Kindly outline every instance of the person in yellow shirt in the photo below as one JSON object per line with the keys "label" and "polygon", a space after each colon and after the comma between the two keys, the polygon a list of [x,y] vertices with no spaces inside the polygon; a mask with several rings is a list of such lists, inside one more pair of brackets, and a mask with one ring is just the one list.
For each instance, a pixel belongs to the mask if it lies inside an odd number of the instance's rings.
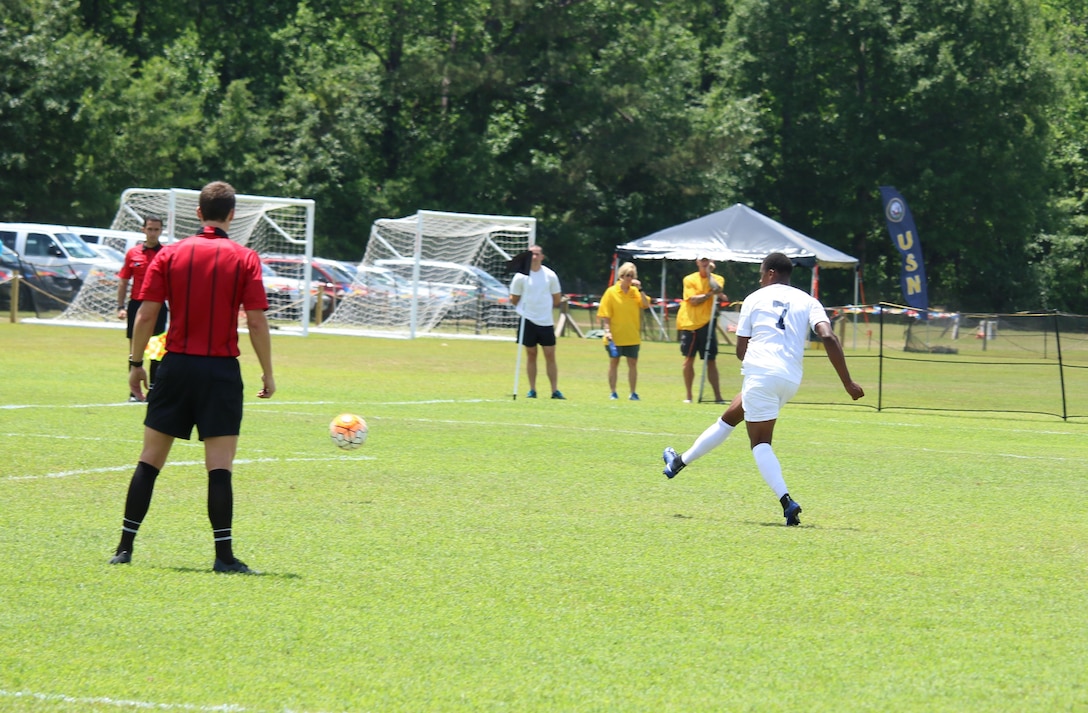
{"label": "person in yellow shirt", "polygon": [[641,340],[641,312],[650,306],[650,298],[641,292],[634,263],[626,262],[617,271],[618,281],[606,291],[601,298],[597,314],[603,327],[605,345],[610,357],[608,379],[612,400],[619,399],[616,392],[619,360],[621,356],[627,359],[630,393],[629,400],[640,401],[637,391],[637,364]]}
{"label": "person in yellow shirt", "polygon": [[[694,377],[694,361],[697,354],[700,359],[706,358],[707,378],[713,390],[716,402],[722,403],[716,359],[718,344],[714,327],[710,324],[713,301],[720,295],[724,296],[724,278],[713,274],[714,265],[708,256],[704,255],[696,259],[698,271],[685,277],[683,281],[683,297],[676,321],[681,351],[684,358],[683,371],[686,393],[685,403],[691,403]],[[707,351],[707,339],[711,340]]]}

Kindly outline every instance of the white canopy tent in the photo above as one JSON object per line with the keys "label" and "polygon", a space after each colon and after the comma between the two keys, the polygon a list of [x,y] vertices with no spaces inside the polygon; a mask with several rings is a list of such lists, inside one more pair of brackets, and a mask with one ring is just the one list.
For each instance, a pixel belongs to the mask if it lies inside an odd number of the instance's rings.
{"label": "white canopy tent", "polygon": [[738,202],[729,208],[654,233],[648,236],[617,246],[618,250],[630,254],[637,259],[695,260],[703,251],[716,260],[751,263],[760,263],[768,254],[780,252],[797,261],[812,260],[825,267],[852,268],[858,264],[857,259],[800,233]]}
{"label": "white canopy tent", "polygon": [[812,294],[817,297],[818,271],[820,267],[854,269],[854,304],[858,299],[857,259],[794,230],[738,202],[729,208],[654,233],[615,247],[617,252],[639,260],[662,260],[661,281],[662,319],[664,323],[665,260],[693,261],[704,254],[714,260],[759,264],[770,253],[781,252],[798,264],[813,266]]}

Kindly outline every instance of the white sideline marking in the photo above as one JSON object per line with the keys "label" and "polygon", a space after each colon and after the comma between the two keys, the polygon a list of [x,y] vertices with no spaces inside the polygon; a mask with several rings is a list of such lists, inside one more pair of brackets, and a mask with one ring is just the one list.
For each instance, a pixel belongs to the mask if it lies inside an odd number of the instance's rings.
{"label": "white sideline marking", "polygon": [[[72,408],[77,409],[90,408],[124,407],[147,406],[143,403],[122,401],[124,402],[110,402],[102,403],[61,405],[49,404],[0,404],[0,410],[13,410],[39,408],[57,409],[62,408]],[[280,401],[272,402],[263,399],[258,401],[245,401],[245,406],[282,405],[328,405],[336,402],[324,401]]]}
{"label": "white sideline marking", "polygon": [[[0,404],[0,410],[15,410],[41,408],[55,409],[64,408],[78,409],[91,408],[104,408],[146,406],[146,404],[134,402],[109,402],[105,403],[73,404],[59,406],[54,404]],[[368,407],[379,406],[408,405],[429,405],[449,403],[491,403],[504,402],[510,399],[445,399],[375,402],[364,404]],[[340,403],[332,401],[281,401],[260,399],[243,403],[246,408],[252,408],[286,406],[325,405]]]}
{"label": "white sideline marking", "polygon": [[21,438],[28,437],[61,440],[104,441],[108,441],[114,443],[125,441],[136,443],[142,442],[141,438],[135,437],[124,439],[100,436],[77,436],[61,434],[29,433],[8,432],[4,433],[0,433],[0,436],[14,438]]}
{"label": "white sideline marking", "polygon": [[[64,471],[37,475],[9,476],[2,478],[8,481],[21,481],[60,478],[101,473],[132,471],[135,467],[135,463],[125,465]],[[349,457],[342,455],[338,457],[272,457],[245,459],[238,459],[234,461],[235,465],[244,464],[279,462],[303,462],[356,461],[377,460],[374,456],[357,455]],[[182,466],[204,466],[204,459],[188,461],[167,461],[167,467]]]}
{"label": "white sideline marking", "polygon": [[181,703],[177,704],[117,699],[106,697],[95,697],[79,698],[62,694],[51,694],[21,691],[7,691],[0,689],[0,698],[31,699],[46,702],[61,702],[82,705],[86,704],[109,705],[119,707],[165,710],[185,710],[192,711],[233,713],[247,711],[245,707],[234,704],[227,704],[208,706]]}

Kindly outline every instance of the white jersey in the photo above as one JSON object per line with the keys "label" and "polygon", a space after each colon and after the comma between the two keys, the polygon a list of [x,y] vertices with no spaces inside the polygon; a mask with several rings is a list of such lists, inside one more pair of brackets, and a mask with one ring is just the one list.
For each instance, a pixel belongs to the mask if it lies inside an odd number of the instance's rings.
{"label": "white jersey", "polygon": [[552,295],[560,292],[560,282],[555,272],[542,265],[539,270],[530,271],[530,275],[516,274],[511,281],[510,293],[521,297],[516,307],[516,312],[535,324],[541,326],[553,326],[554,322],[553,311],[554,307]]}
{"label": "white jersey", "polygon": [[771,284],[755,291],[744,300],[736,331],[737,337],[750,337],[742,365],[742,375],[775,375],[799,385],[802,381],[804,348],[810,332],[819,322],[830,322],[820,302],[801,290],[785,284]]}

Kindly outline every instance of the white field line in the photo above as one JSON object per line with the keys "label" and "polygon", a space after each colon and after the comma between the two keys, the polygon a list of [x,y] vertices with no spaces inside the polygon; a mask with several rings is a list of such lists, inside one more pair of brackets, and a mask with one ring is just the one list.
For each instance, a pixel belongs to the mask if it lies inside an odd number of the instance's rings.
{"label": "white field line", "polygon": [[[78,697],[62,694],[54,694],[26,691],[7,691],[0,688],[0,699],[29,700],[47,703],[54,702],[78,705],[112,706],[119,708],[130,708],[144,710],[179,711],[193,711],[199,713],[242,713],[252,710],[238,704],[203,705],[182,703],[164,703],[104,697]],[[305,713],[294,709],[283,709],[282,713]]]}
{"label": "white field line", "polygon": [[[0,404],[0,410],[47,409],[55,410],[65,408],[70,409],[130,407],[140,407],[145,404],[130,402],[107,402],[101,403],[59,405],[51,404]],[[424,405],[423,406],[448,403],[492,403],[503,402],[510,399],[435,399],[428,400],[393,401],[385,402],[368,402],[366,406]],[[342,403],[337,401],[287,401],[265,400],[245,401],[245,408],[271,408],[281,406],[327,405]]]}
{"label": "white field line", "polygon": [[[23,481],[70,477],[103,473],[132,471],[135,467],[135,462],[123,465],[63,471],[45,474],[1,477],[0,481]],[[340,455],[323,457],[270,457],[246,459],[236,459],[233,463],[238,464],[293,462],[336,462],[377,460],[374,456],[357,455],[351,456]],[[168,467],[183,466],[204,466],[204,459],[188,461],[168,461]]]}
{"label": "white field line", "polygon": [[23,691],[7,691],[0,689],[0,699],[29,700],[44,702],[56,702],[79,705],[102,705],[149,710],[170,710],[193,711],[212,713],[240,713],[246,711],[245,707],[234,704],[226,704],[210,706],[180,703],[176,704],[129,700],[106,697],[75,697],[62,694],[51,694]]}

